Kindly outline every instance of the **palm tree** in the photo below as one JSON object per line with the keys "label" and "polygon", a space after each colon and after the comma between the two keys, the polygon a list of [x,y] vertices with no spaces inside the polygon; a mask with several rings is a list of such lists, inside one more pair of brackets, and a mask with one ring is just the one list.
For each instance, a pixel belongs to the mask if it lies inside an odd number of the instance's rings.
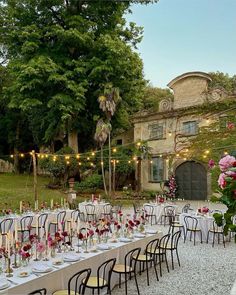
{"label": "palm tree", "polygon": [[110,132],[110,123],[106,123],[102,120],[104,119],[99,119],[96,126],[96,131],[94,137],[95,141],[99,144],[101,151],[101,165],[103,181],[105,193],[107,196],[107,190],[106,186],[104,168],[103,151],[103,147],[108,137],[108,135]]}
{"label": "palm tree", "polygon": [[[121,99],[118,88],[113,87],[111,83],[109,83],[105,86],[104,91],[104,95],[99,96],[98,100],[100,109],[104,112],[109,123],[111,122],[111,119],[114,114],[116,110],[117,105]],[[111,123],[108,135],[109,143],[109,154],[108,159],[109,163],[109,196],[111,196]]]}

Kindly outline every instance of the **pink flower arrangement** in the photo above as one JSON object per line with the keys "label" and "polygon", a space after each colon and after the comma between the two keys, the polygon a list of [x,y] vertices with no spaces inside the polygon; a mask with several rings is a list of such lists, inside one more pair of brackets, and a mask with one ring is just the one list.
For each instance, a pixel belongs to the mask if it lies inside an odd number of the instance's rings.
{"label": "pink flower arrangement", "polygon": [[228,155],[224,157],[219,161],[220,170],[223,172],[226,171],[230,168],[232,167],[236,167],[236,161],[235,157]]}
{"label": "pink flower arrangement", "polygon": [[208,163],[208,167],[211,169],[213,169],[215,165],[215,163],[213,159],[210,159]]}
{"label": "pink flower arrangement", "polygon": [[201,213],[205,214],[209,212],[209,208],[205,207],[201,207],[203,208],[199,208],[198,211],[200,213]]}

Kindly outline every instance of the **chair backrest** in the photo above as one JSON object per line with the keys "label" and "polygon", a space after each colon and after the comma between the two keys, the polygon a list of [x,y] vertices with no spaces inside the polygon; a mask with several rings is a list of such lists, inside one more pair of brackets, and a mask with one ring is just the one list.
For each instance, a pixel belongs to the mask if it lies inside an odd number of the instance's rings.
{"label": "chair backrest", "polygon": [[154,213],[154,206],[149,204],[145,204],[144,207],[145,213],[148,215],[153,215]]}
{"label": "chair backrest", "polygon": [[34,216],[25,216],[20,219],[20,224],[21,230],[26,230],[30,229],[31,225],[32,225],[33,217]]}
{"label": "chair backrest", "polygon": [[[91,268],[86,268],[88,269],[84,269],[76,273],[69,279],[68,284],[68,294],[70,295],[74,294],[74,295],[78,294],[82,295],[85,294],[85,287],[87,283],[91,273]],[[71,286],[75,286],[74,289],[74,291],[73,292]]]}
{"label": "chair backrest", "polygon": [[168,212],[171,213],[169,212],[174,212],[175,215],[175,207],[170,205],[166,206],[164,208],[164,213],[167,217],[168,215],[167,216]]}
{"label": "chair backrest", "polygon": [[222,232],[223,234],[224,219],[222,225],[220,226],[218,226],[216,222],[214,221],[216,220],[213,220],[212,227],[214,232]]}
{"label": "chair backrest", "polygon": [[0,232],[1,234],[5,234],[9,232],[11,228],[13,223],[13,219],[11,218],[7,218],[3,220],[0,223]]}
{"label": "chair backrest", "polygon": [[80,212],[77,208],[75,211],[74,209],[71,213],[71,219],[72,219],[76,222],[77,222],[80,216]]}
{"label": "chair backrest", "polygon": [[62,223],[64,223],[66,214],[66,211],[60,211],[57,215],[57,224]]}
{"label": "chair backrest", "polygon": [[181,236],[181,232],[180,230],[176,232],[171,236],[171,248],[177,249],[180,236]]}
{"label": "chair backrest", "polygon": [[187,229],[196,230],[197,226],[198,226],[198,222],[197,218],[190,216],[185,216],[184,218],[184,222],[186,226]]}
{"label": "chair backrest", "polygon": [[40,289],[33,291],[27,295],[37,295],[35,294],[40,295],[46,295],[47,294],[47,290],[45,288],[41,288],[43,289]]}
{"label": "chair backrest", "polygon": [[110,214],[111,214],[111,208],[112,208],[110,204],[105,204],[103,207],[103,213],[107,215]]}
{"label": "chair backrest", "polygon": [[99,289],[99,278],[102,278],[104,283],[104,281],[105,279],[109,286],[110,284],[111,276],[114,266],[116,262],[116,258],[112,258],[104,262],[99,266],[97,270],[98,287]]}
{"label": "chair backrest", "polygon": [[188,212],[190,208],[190,204],[185,204],[183,208],[182,209],[182,213],[188,213]]}
{"label": "chair backrest", "polygon": [[141,204],[138,202],[134,202],[133,204],[134,214],[136,214],[140,213],[140,212],[142,208]]}
{"label": "chair backrest", "polygon": [[127,272],[129,267],[131,267],[134,271],[136,268],[136,266],[137,260],[132,258],[138,257],[141,251],[141,248],[139,247],[131,250],[127,253],[126,253],[124,261],[125,265],[125,271]]}
{"label": "chair backrest", "polygon": [[38,223],[39,227],[41,227],[45,228],[46,220],[47,222],[48,214],[47,213],[43,213],[39,215],[38,219]]}
{"label": "chair backrest", "polygon": [[85,206],[86,214],[92,215],[90,214],[95,214],[95,205],[91,204],[86,204]]}
{"label": "chair backrest", "polygon": [[146,246],[145,251],[146,256],[147,254],[150,255],[152,253],[156,253],[158,245],[159,245],[159,238],[155,238],[157,239],[154,239],[149,242],[148,243]]}
{"label": "chair backrest", "polygon": [[159,251],[162,249],[166,249],[167,246],[171,235],[170,233],[168,234],[167,234],[163,236],[159,239],[159,242],[158,247]]}

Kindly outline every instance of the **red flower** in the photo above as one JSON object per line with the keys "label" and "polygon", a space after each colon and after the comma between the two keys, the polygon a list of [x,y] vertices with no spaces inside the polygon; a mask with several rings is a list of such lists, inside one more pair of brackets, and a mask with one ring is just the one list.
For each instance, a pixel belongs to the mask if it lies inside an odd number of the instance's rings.
{"label": "red flower", "polygon": [[78,238],[82,240],[84,237],[85,236],[81,233],[79,233],[78,236]]}

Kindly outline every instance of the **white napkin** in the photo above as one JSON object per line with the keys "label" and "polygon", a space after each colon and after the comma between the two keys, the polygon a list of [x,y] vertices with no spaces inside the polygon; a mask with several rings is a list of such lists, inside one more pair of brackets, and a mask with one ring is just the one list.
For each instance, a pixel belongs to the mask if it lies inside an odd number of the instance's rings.
{"label": "white napkin", "polygon": [[0,289],[6,288],[9,284],[7,280],[4,278],[0,280]]}
{"label": "white napkin", "polygon": [[98,249],[104,250],[108,250],[112,247],[110,245],[104,244],[100,244],[99,246],[98,244]]}

